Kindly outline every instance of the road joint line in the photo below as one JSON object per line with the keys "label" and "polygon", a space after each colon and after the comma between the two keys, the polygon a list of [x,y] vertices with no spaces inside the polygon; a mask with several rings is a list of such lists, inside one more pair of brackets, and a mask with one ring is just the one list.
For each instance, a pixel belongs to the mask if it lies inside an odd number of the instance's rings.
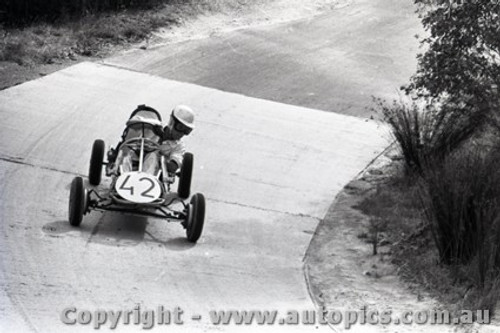
{"label": "road joint line", "polygon": [[281,214],[290,215],[296,217],[302,217],[314,219],[320,221],[323,219],[321,218],[307,214],[299,213],[292,213],[278,210],[260,207],[236,202],[232,202],[224,200],[217,199],[211,198],[207,198],[207,201],[210,201],[232,205],[240,206],[241,207],[259,210],[267,212],[272,212]]}

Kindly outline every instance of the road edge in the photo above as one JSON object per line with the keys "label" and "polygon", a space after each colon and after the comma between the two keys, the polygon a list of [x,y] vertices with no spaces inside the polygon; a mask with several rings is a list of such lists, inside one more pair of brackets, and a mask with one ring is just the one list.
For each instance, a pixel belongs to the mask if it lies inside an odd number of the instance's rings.
{"label": "road edge", "polygon": [[[345,194],[349,187],[353,182],[361,180],[370,170],[380,168],[380,162],[384,165],[388,162],[381,160],[395,150],[395,142],[390,142],[388,146],[368,163],[349,183],[345,185],[339,193],[337,193],[328,210],[324,218],[320,220],[309,243],[303,258],[303,273],[307,291],[314,305],[317,309],[326,307],[325,301],[317,296],[322,294],[314,291],[315,290],[319,290],[318,286],[313,284],[310,274],[310,268],[308,262],[312,255],[312,251],[318,235],[319,235],[326,224],[331,222],[328,217],[332,211],[336,210],[339,199],[343,194]],[[341,332],[335,328],[332,324],[328,323],[328,326],[335,332]],[[364,191],[358,195],[364,198],[366,191]]]}

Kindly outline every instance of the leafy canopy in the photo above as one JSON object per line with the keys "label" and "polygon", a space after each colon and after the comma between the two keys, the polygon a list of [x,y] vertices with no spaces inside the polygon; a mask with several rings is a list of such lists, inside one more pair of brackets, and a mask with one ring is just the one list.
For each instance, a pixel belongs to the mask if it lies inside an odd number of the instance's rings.
{"label": "leafy canopy", "polygon": [[421,97],[445,99],[449,103],[464,107],[471,106],[477,107],[485,102],[498,98],[497,86],[500,82],[500,0],[470,0],[466,1],[440,0],[414,0],[422,9],[422,22],[429,36],[421,40],[421,44],[426,47],[426,51],[418,56],[418,71],[412,78],[410,84],[404,87],[407,93]]}

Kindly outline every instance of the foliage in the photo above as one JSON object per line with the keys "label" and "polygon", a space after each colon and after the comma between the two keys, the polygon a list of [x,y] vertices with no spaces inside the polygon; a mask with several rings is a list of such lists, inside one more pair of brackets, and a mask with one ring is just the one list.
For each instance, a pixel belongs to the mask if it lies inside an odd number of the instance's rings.
{"label": "foliage", "polygon": [[32,65],[52,63],[62,61],[66,59],[75,59],[79,56],[98,56],[105,53],[111,45],[119,45],[138,42],[149,38],[152,31],[162,26],[177,24],[178,14],[171,11],[144,12],[138,11],[134,13],[124,13],[88,15],[78,20],[59,25],[47,24],[39,24],[21,29],[0,29],[0,56],[0,61],[11,61],[21,65]]}
{"label": "foliage", "polygon": [[16,25],[28,25],[35,20],[41,20],[50,22],[54,22],[62,19],[67,20],[76,17],[81,17],[90,14],[111,11],[118,11],[130,8],[146,9],[150,9],[163,3],[168,3],[168,0],[68,0],[2,0],[0,3],[0,21],[9,26]]}
{"label": "foliage", "polygon": [[[159,28],[177,25],[182,21],[201,14],[213,11],[229,12],[240,11],[244,8],[263,3],[267,0],[148,0],[140,1],[54,0],[0,0],[0,61],[14,62],[26,66],[63,62],[69,59],[75,60],[82,56],[103,56],[114,46],[147,41],[152,37],[152,32]],[[9,6],[11,11],[16,8],[16,13],[6,14]],[[86,5],[79,10],[74,9]],[[1,21],[2,17],[8,21]],[[55,21],[49,23],[43,21]],[[144,8],[155,7],[151,9]]]}
{"label": "foliage", "polygon": [[420,41],[426,48],[425,54],[420,54],[418,58],[419,66],[409,85],[405,87],[406,92],[420,97],[445,98],[450,102],[463,108],[471,110],[487,108],[490,102],[498,100],[498,92],[496,88],[500,82],[500,2],[496,0],[476,0],[472,1],[414,0],[417,5],[427,5],[422,18],[423,26],[430,35]]}
{"label": "foliage", "polygon": [[497,166],[498,154],[482,154],[478,151],[469,153],[462,152],[452,155],[443,164],[427,169],[422,184],[423,193],[422,200],[427,218],[433,227],[434,236],[442,261],[448,264],[459,262],[466,263],[474,257],[485,243],[486,235],[495,235],[499,232],[492,232],[500,215],[500,173]]}
{"label": "foliage", "polygon": [[480,112],[463,113],[461,109],[449,106],[445,107],[433,105],[421,106],[415,102],[395,101],[390,106],[380,99],[375,101],[377,110],[382,112],[385,122],[389,124],[393,136],[397,143],[405,161],[407,171],[422,175],[427,167],[432,164],[441,163],[449,153],[455,150],[474,135],[483,125],[486,113]]}
{"label": "foliage", "polygon": [[421,183],[421,200],[426,218],[431,227],[434,240],[438,250],[441,262],[450,265],[465,265],[472,268],[470,277],[483,295],[480,299],[491,307],[498,299],[492,300],[483,292],[489,290],[497,295],[499,291],[500,252],[500,172],[497,165],[500,154],[498,150],[493,149],[487,152],[475,151],[468,149],[452,155],[441,165],[435,166],[427,171],[424,177],[425,181]]}
{"label": "foliage", "polygon": [[[423,210],[427,228],[421,230],[430,229],[437,253],[433,255],[458,281],[466,290],[459,299],[463,299],[463,308],[488,309],[493,313],[500,291],[500,172],[497,165],[500,158],[497,141],[491,139],[492,128],[497,130],[496,135],[500,134],[500,100],[498,92],[500,81],[500,0],[413,0],[417,4],[427,36],[420,40],[425,52],[418,56],[418,67],[409,84],[402,88],[412,102],[395,101],[391,106],[379,100],[376,108],[381,110],[401,151],[409,179],[413,179],[419,188],[419,198],[413,205]],[[425,284],[439,275],[440,269],[414,259],[406,261],[407,254],[416,254],[429,248],[423,233],[411,245],[400,241],[402,264],[413,268],[412,274],[421,277]],[[432,285],[436,286],[449,279],[438,278]],[[387,199],[379,196],[374,202],[374,206]],[[488,143],[478,146],[476,140]],[[494,147],[485,149],[490,143]],[[406,186],[409,192],[413,186]]]}

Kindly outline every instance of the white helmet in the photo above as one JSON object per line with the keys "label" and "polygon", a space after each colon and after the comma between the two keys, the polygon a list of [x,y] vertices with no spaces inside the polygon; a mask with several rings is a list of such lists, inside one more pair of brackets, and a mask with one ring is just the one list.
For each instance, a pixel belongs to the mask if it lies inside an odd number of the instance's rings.
{"label": "white helmet", "polygon": [[191,129],[194,129],[194,114],[193,110],[189,107],[185,105],[176,105],[172,111],[172,116],[178,121],[187,127]]}

